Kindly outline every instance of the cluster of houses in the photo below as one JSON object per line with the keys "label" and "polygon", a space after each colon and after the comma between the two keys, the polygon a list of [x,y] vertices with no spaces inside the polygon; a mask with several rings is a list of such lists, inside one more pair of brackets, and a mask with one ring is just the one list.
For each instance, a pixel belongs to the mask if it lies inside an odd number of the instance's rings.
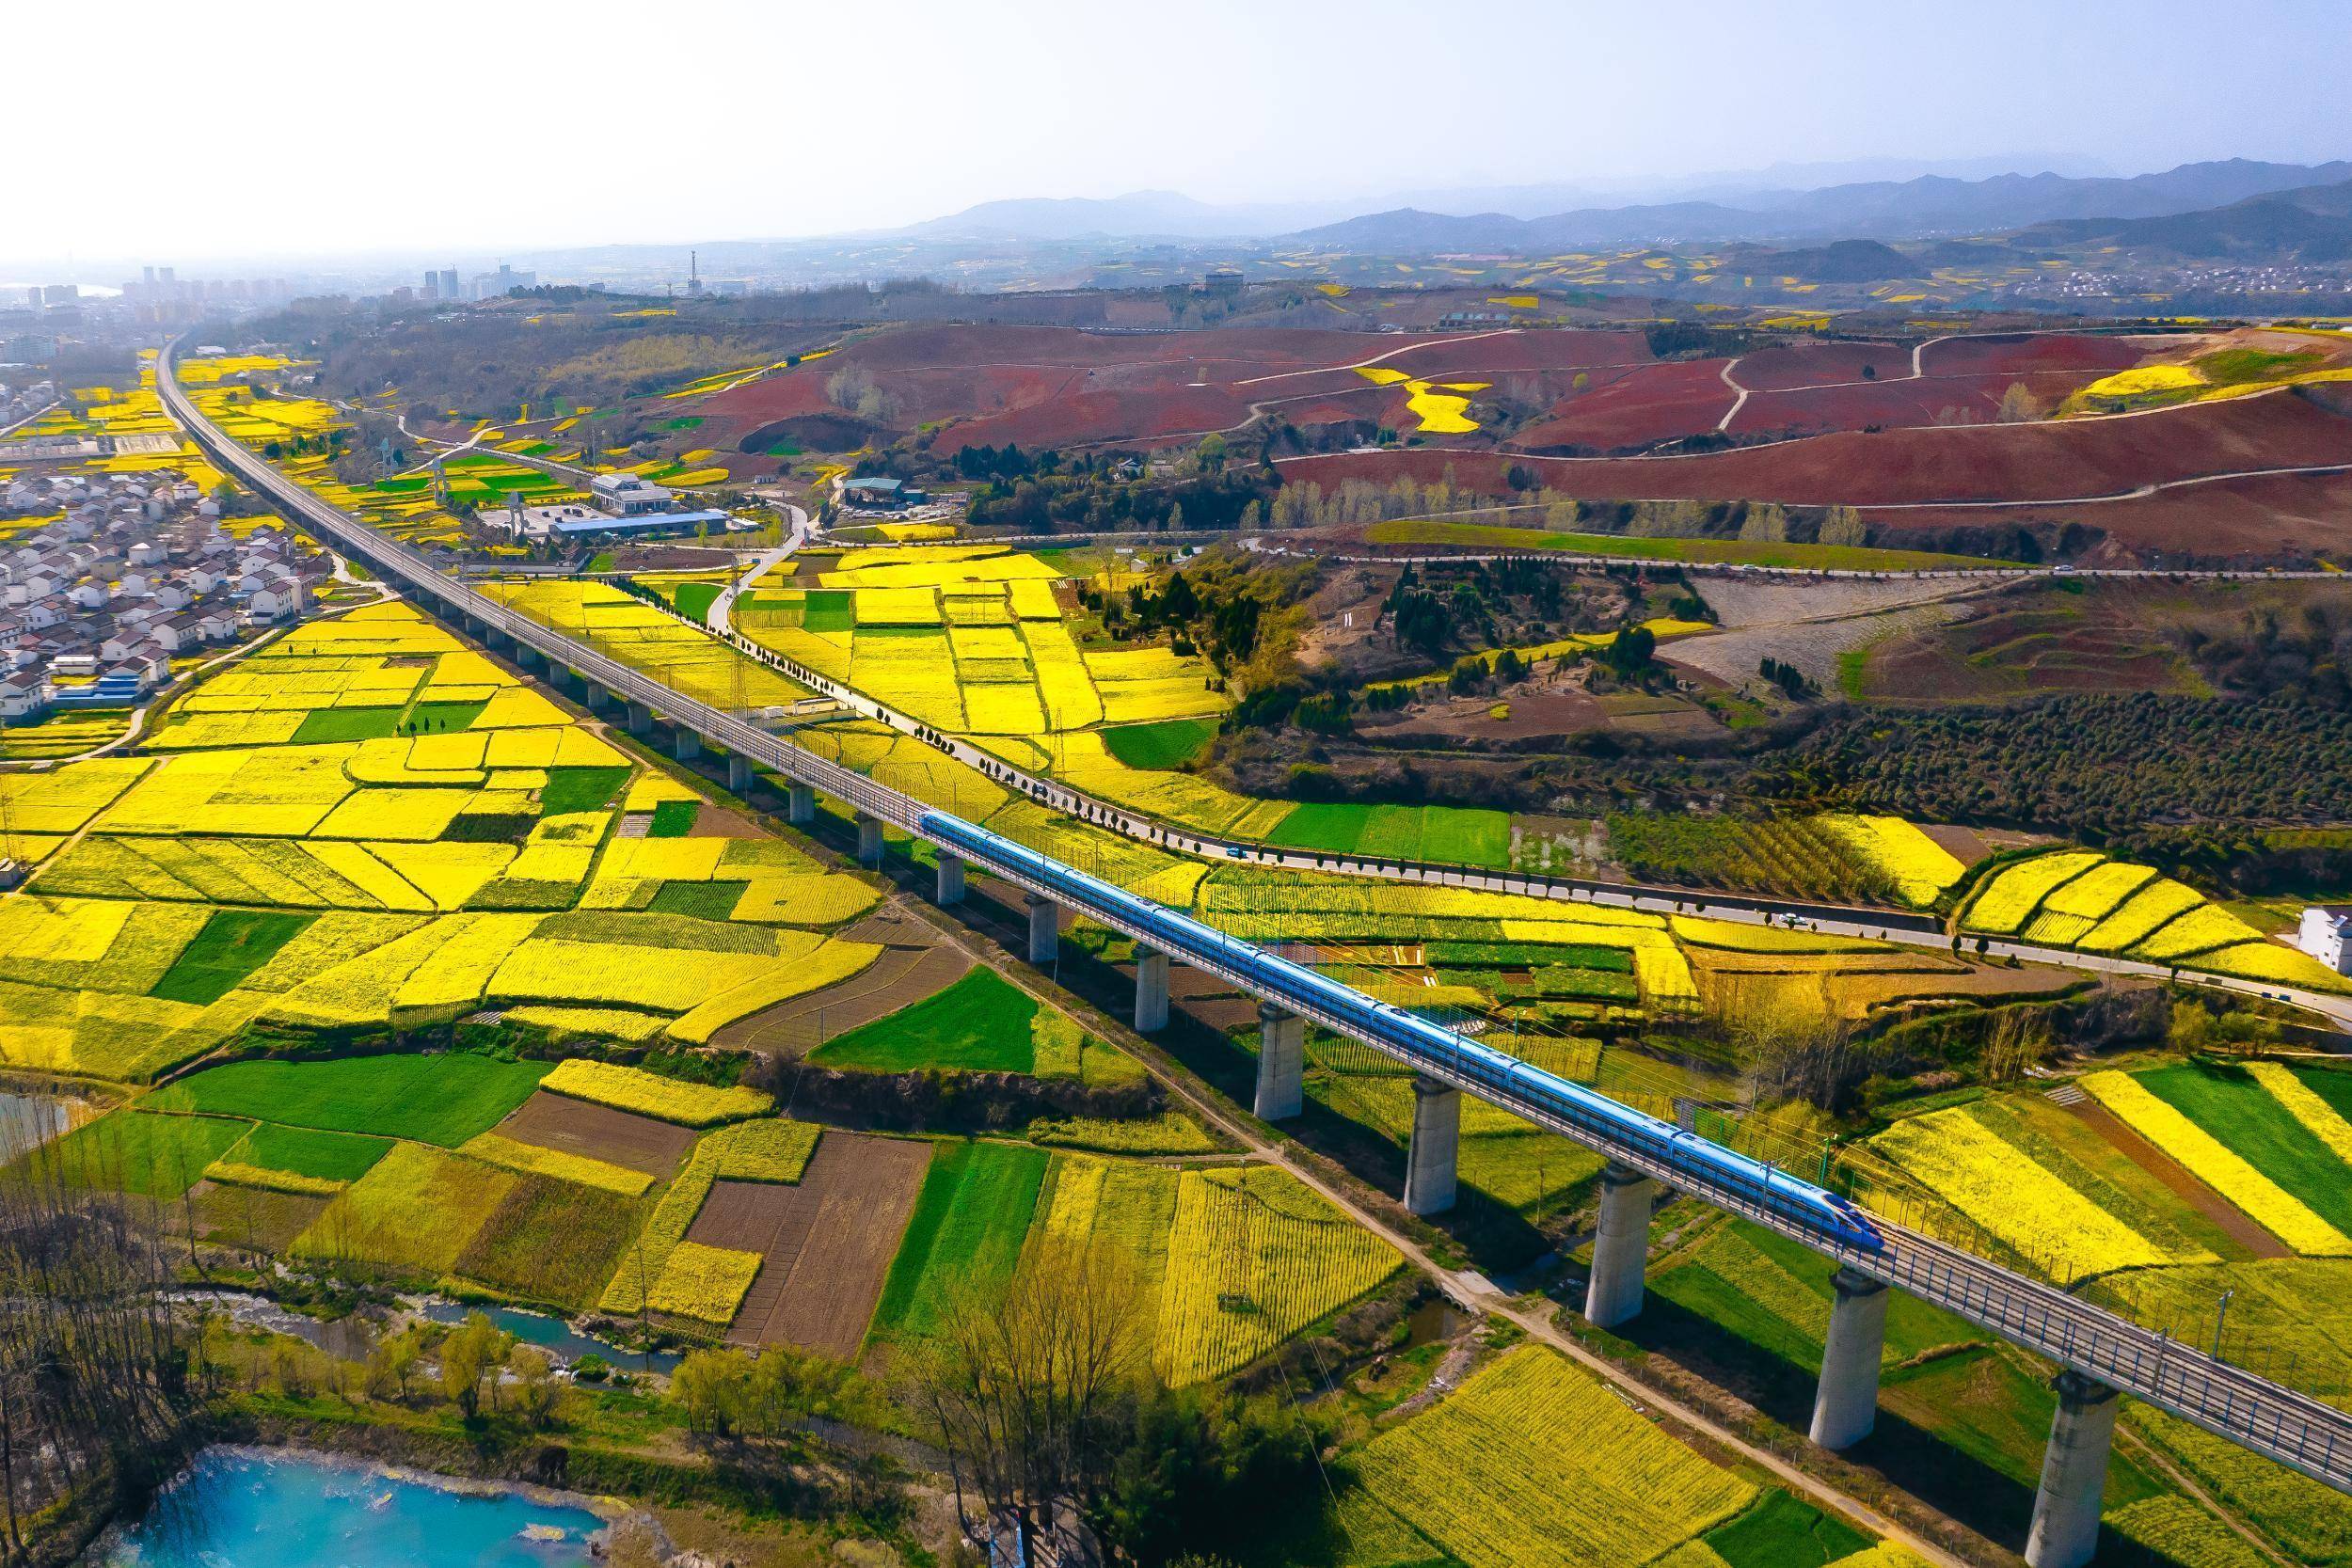
{"label": "cluster of houses", "polygon": [[56,401],[56,391],[54,383],[45,379],[27,383],[0,381],[0,431],[6,431],[43,411]]}
{"label": "cluster of houses", "polygon": [[220,504],[177,475],[145,474],[17,476],[0,496],[0,517],[54,516],[57,519],[0,543],[0,724],[35,721],[55,710],[130,705],[171,680],[170,661],[231,642],[249,630],[298,618],[311,607],[333,564],[326,554],[307,550],[276,523],[260,525],[241,540],[222,529]]}

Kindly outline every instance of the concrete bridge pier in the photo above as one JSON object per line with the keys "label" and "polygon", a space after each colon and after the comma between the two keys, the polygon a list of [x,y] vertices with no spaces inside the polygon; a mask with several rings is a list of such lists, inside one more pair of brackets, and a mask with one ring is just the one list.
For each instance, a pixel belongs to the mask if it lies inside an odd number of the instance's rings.
{"label": "concrete bridge pier", "polygon": [[1657,1183],[1634,1171],[1613,1164],[1601,1175],[1600,1201],[1585,1314],[1595,1327],[1613,1328],[1639,1314],[1644,1302],[1645,1258]]}
{"label": "concrete bridge pier", "polygon": [[1452,1085],[1416,1074],[1413,1081],[1414,1101],[1404,1196],[1405,1208],[1414,1215],[1426,1216],[1451,1211],[1456,1200],[1461,1092]]}
{"label": "concrete bridge pier", "polygon": [[675,759],[681,762],[691,761],[700,755],[702,749],[701,736],[690,729],[678,728],[674,736],[674,752]]}
{"label": "concrete bridge pier", "polygon": [[1136,948],[1136,985],[1134,1014],[1134,1027],[1138,1034],[1155,1033],[1168,1025],[1169,1012],[1169,955],[1140,944]]}
{"label": "concrete bridge pier", "polygon": [[542,668],[545,663],[544,657],[535,649],[527,644],[516,642],[514,652],[514,659],[518,667],[527,670]]}
{"label": "concrete bridge pier", "polygon": [[936,902],[943,907],[960,904],[964,898],[966,880],[966,863],[962,857],[941,849],[937,852],[936,881]]}
{"label": "concrete bridge pier", "polygon": [[582,705],[591,712],[601,712],[612,700],[611,694],[602,687],[594,683],[583,681]]}
{"label": "concrete bridge pier", "polygon": [[1828,1449],[1844,1449],[1867,1437],[1874,1428],[1888,1294],[1885,1284],[1843,1266],[1833,1276],[1835,1298],[1810,1431],[1811,1440]]}
{"label": "concrete bridge pier", "polygon": [[636,702],[630,702],[626,705],[627,728],[631,735],[642,737],[649,735],[652,729],[654,716],[649,706]]}
{"label": "concrete bridge pier", "polygon": [[1304,1019],[1269,1002],[1260,1006],[1261,1037],[1253,1110],[1260,1119],[1274,1121],[1297,1117],[1303,1109]]}
{"label": "concrete bridge pier", "polygon": [[1027,961],[1036,967],[1050,964],[1057,958],[1058,948],[1058,907],[1052,899],[1031,892],[1025,899],[1027,920]]}
{"label": "concrete bridge pier", "polygon": [[743,797],[755,784],[755,772],[753,765],[749,758],[739,754],[730,754],[728,758],[727,785],[730,792]]}
{"label": "concrete bridge pier", "polygon": [[2117,1389],[2070,1370],[2052,1381],[2059,1400],[2046,1450],[2025,1557],[2029,1568],[2081,1568],[2091,1560],[2098,1541],[2105,1480],[2120,1401]]}
{"label": "concrete bridge pier", "polygon": [[860,864],[870,863],[879,865],[883,856],[883,825],[880,819],[861,812],[855,815],[856,839],[856,860]]}
{"label": "concrete bridge pier", "polygon": [[816,793],[811,785],[800,783],[789,784],[787,794],[786,817],[788,823],[797,826],[808,826],[814,822],[816,816]]}

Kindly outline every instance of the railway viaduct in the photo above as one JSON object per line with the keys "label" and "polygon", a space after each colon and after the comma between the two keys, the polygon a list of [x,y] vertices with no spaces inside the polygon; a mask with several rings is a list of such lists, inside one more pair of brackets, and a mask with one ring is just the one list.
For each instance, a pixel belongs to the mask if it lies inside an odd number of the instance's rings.
{"label": "railway viaduct", "polygon": [[1873,1430],[1888,1290],[1902,1289],[2055,1364],[2058,1402],[2025,1555],[2032,1568],[2081,1568],[2096,1550],[2106,1462],[2121,1397],[2135,1397],[2342,1491],[2352,1492],[2352,1415],[1933,1237],[1874,1219],[1875,1244],[1821,1227],[1795,1198],[1816,1190],[1782,1176],[1777,1186],[1726,1176],[1692,1135],[1670,1141],[1644,1132],[1639,1113],[1593,1115],[1594,1095],[1531,1068],[1501,1077],[1479,1067],[1468,1041],[1375,1003],[1335,1007],[1265,983],[1264,951],[1035,852],[989,851],[991,835],[731,714],[691,698],[440,572],[421,554],[329,505],[210,425],[173,376],[174,341],[158,359],[157,388],[167,410],[217,461],[306,529],[368,563],[421,603],[596,710],[619,704],[630,733],[651,738],[660,721],[681,759],[716,747],[737,791],[770,774],[784,791],[789,821],[813,822],[820,794],[851,812],[860,859],[880,862],[889,829],[936,849],[938,900],[959,903],[974,867],[1019,893],[1027,911],[1027,958],[1050,962],[1058,944],[1058,911],[1068,908],[1137,942],[1134,1025],[1147,1035],[1168,1025],[1169,965],[1181,961],[1261,1000],[1262,1040],[1253,1109],[1277,1122],[1301,1111],[1305,1029],[1311,1025],[1360,1041],[1414,1069],[1415,1102],[1404,1197],[1411,1212],[1437,1214],[1454,1204],[1461,1097],[1467,1092],[1591,1148],[1607,1159],[1585,1313],[1599,1327],[1622,1324],[1641,1311],[1650,1217],[1663,1191],[1677,1190],[1802,1243],[1834,1268],[1835,1300],[1810,1433],[1826,1449],[1849,1448]]}

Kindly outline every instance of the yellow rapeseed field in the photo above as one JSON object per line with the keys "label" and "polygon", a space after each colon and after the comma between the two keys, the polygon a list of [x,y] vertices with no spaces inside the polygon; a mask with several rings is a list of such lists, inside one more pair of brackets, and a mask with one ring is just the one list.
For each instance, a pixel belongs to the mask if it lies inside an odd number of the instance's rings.
{"label": "yellow rapeseed field", "polygon": [[2122,1071],[2104,1070],[2083,1076],[2080,1085],[2133,1129],[2296,1251],[2306,1256],[2352,1257],[2352,1241],[2169,1104]]}
{"label": "yellow rapeseed field", "polygon": [[1963,1106],[1901,1119],[1870,1141],[1871,1148],[2002,1240],[2036,1256],[2065,1259],[2071,1277],[2120,1268],[2147,1266],[2174,1260],[2164,1251],[2038,1164],[2023,1151],[1976,1120]]}

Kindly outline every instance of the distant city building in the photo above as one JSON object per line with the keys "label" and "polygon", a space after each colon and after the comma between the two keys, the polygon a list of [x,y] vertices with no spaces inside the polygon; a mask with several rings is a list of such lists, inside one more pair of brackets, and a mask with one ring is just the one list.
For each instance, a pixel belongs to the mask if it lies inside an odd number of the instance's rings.
{"label": "distant city building", "polygon": [[609,516],[627,517],[665,511],[672,500],[672,492],[633,473],[620,472],[594,475],[590,487],[592,504]]}
{"label": "distant city building", "polygon": [[1239,296],[1244,291],[1245,276],[1240,270],[1229,267],[1216,267],[1208,270],[1204,279],[1204,292],[1213,297],[1231,298]]}
{"label": "distant city building", "polygon": [[2314,906],[2303,910],[2296,943],[2309,955],[2339,974],[2352,974],[2352,954],[2347,954],[2347,936],[2352,934],[2352,906]]}
{"label": "distant city building", "polygon": [[438,275],[439,281],[437,298],[446,301],[455,301],[461,298],[459,274],[453,266],[443,270]]}
{"label": "distant city building", "polygon": [[501,262],[494,273],[477,275],[473,280],[473,298],[489,299],[501,297],[513,290],[534,288],[537,282],[535,272],[518,271]]}

